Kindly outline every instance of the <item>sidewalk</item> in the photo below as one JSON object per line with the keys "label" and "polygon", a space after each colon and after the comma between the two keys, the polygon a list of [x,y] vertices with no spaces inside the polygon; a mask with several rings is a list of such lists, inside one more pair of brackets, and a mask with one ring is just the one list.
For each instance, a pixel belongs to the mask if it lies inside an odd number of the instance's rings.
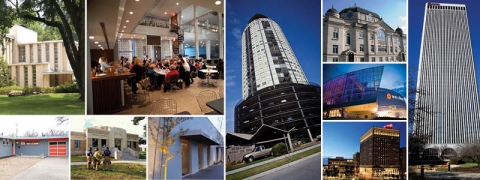
{"label": "sidewalk", "polygon": [[[248,166],[237,169],[230,171],[229,171],[225,174],[228,175],[243,171],[248,169],[263,165],[271,162],[279,160],[284,158],[284,156],[280,156],[263,162],[258,163]],[[302,149],[298,151],[291,153],[290,156],[292,156],[296,154],[304,152],[311,149],[320,147],[321,145],[322,144],[318,144],[307,148]]]}
{"label": "sidewalk", "polygon": [[223,180],[224,176],[224,164],[223,162],[217,165],[213,165],[201,170],[198,172],[194,174],[189,175],[183,178],[183,180],[198,179],[221,179]]}
{"label": "sidewalk", "polygon": [[[133,163],[142,164],[146,164],[146,159],[138,159],[136,160],[121,160],[111,161],[112,164],[121,163]],[[71,162],[70,165],[85,165],[88,163],[86,162]]]}

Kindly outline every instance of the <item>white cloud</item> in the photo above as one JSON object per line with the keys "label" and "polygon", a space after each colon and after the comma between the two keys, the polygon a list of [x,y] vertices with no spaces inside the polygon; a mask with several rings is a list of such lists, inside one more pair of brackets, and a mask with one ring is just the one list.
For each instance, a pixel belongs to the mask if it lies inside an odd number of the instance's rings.
{"label": "white cloud", "polygon": [[0,128],[0,136],[2,132],[4,136],[6,136],[16,132],[16,128],[18,128],[18,136],[23,136],[26,131],[32,129],[36,132],[46,132],[50,129],[56,129],[65,131],[69,131],[70,129],[68,122],[61,125],[57,126],[56,117],[50,116],[10,116],[8,117],[4,117],[0,118],[2,121]]}
{"label": "white cloud", "polygon": [[400,20],[403,21],[407,21],[407,16],[399,16]]}
{"label": "white cloud", "polygon": [[236,44],[239,48],[241,45],[242,36],[242,32],[239,28],[235,27],[234,27],[231,32],[233,35],[235,39],[235,46]]}
{"label": "white cloud", "polygon": [[133,125],[132,118],[133,120],[133,116],[106,116],[102,117],[72,117],[70,122],[72,131],[83,132],[85,128],[93,126],[105,126],[116,127],[125,129],[128,133],[136,134],[140,136],[142,136],[144,131],[143,128],[143,124],[144,126],[147,122],[147,118],[139,122],[139,125]]}

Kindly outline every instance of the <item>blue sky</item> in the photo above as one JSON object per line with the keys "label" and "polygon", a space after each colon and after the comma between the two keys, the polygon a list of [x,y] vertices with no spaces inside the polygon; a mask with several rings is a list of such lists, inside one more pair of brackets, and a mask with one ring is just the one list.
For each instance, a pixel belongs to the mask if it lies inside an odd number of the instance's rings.
{"label": "blue sky", "polygon": [[[432,1],[420,0],[413,1],[409,1],[409,11],[410,15],[409,20],[409,30],[410,34],[406,37],[409,45],[408,60],[409,68],[413,67],[417,68],[420,56],[420,50],[422,35],[424,17],[425,9],[425,4]],[[478,18],[480,15],[480,11],[478,10],[480,7],[480,1],[468,0],[451,0],[449,1],[433,1],[435,2],[444,3],[465,4],[467,9],[467,13],[469,24],[469,28],[470,32],[474,58],[476,75],[477,79],[477,85],[480,85],[479,81],[480,71],[480,60],[475,58],[480,56],[480,44],[478,43],[480,39],[480,24]],[[408,75],[416,78],[412,78],[415,82],[414,85],[416,85],[417,72],[413,71]]]}
{"label": "blue sky", "polygon": [[345,158],[352,158],[353,154],[360,151],[360,137],[372,127],[374,126],[381,127],[388,124],[393,124],[393,129],[400,129],[400,147],[406,147],[406,122],[344,122],[323,122],[323,132],[322,136],[323,144],[323,156],[324,158],[341,156]]}
{"label": "blue sky", "polygon": [[[384,66],[384,68],[381,82],[380,87],[390,89],[401,88],[405,89],[403,92],[406,92],[406,65],[404,64],[324,64],[323,73],[323,78],[325,82],[339,75],[343,74],[357,70],[373,67],[380,66]],[[401,94],[405,97],[406,94]]]}
{"label": "blue sky", "polygon": [[338,12],[346,8],[354,6],[356,2],[356,6],[373,12],[378,14],[388,25],[394,29],[398,27],[402,28],[404,33],[408,35],[407,24],[407,19],[406,0],[366,0],[362,1],[354,0],[323,0],[323,13],[324,13],[333,6]]}
{"label": "blue sky", "polygon": [[226,99],[226,120],[227,124],[226,128],[227,132],[233,132],[234,116],[234,106],[242,99],[241,74],[241,38],[243,31],[247,24],[249,19],[256,13],[262,14],[274,20],[282,29],[301,66],[309,81],[320,84],[320,31],[321,33],[320,24],[321,19],[320,8],[320,1],[301,0],[293,1],[284,1],[281,3],[275,0],[246,0],[244,1],[228,1],[226,5]]}

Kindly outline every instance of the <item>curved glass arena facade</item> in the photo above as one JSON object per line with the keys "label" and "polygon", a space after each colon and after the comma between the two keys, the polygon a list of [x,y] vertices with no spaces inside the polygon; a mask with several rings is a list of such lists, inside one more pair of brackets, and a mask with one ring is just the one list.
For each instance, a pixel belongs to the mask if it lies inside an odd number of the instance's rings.
{"label": "curved glass arena facade", "polygon": [[320,100],[321,92],[319,85],[309,85],[293,83],[286,83],[273,86],[257,91],[246,99],[237,104],[235,108],[235,123],[234,127],[236,133],[240,133],[253,134],[264,124],[287,131],[296,128],[290,132],[292,138],[310,138],[310,140],[320,134],[321,130],[321,98]]}
{"label": "curved glass arena facade", "polygon": [[340,75],[324,83],[323,100],[323,117],[326,119],[332,118],[349,119],[360,119],[389,118],[397,118],[402,119],[406,118],[406,103],[404,97],[395,91],[379,87],[384,67],[382,66],[378,66],[376,67],[368,68],[355,71]]}

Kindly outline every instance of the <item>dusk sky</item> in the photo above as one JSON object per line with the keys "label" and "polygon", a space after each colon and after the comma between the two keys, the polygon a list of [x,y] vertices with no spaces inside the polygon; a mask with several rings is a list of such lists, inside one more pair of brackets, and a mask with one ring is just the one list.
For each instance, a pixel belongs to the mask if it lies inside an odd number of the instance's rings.
{"label": "dusk sky", "polygon": [[313,83],[320,84],[320,61],[321,56],[320,49],[320,27],[321,15],[319,9],[321,8],[320,1],[301,0],[295,1],[284,1],[280,3],[274,0],[248,0],[244,1],[228,1],[226,5],[226,99],[226,128],[227,132],[233,132],[234,116],[234,109],[236,104],[242,100],[241,70],[242,66],[241,47],[241,39],[243,31],[251,17],[257,13],[267,16],[274,21],[280,26],[301,66],[308,80]]}
{"label": "dusk sky", "polygon": [[[323,158],[334,157],[340,156],[349,159],[353,158],[353,154],[360,151],[360,137],[370,129],[374,126],[382,127],[388,124],[393,124],[393,129],[400,129],[400,147],[406,147],[406,136],[407,132],[406,126],[406,122],[323,122],[323,132],[322,136],[323,144],[323,153],[322,151]],[[324,159],[324,164],[326,163]]]}
{"label": "dusk sky", "polygon": [[[367,0],[362,1],[354,0],[323,0],[323,13],[324,13],[333,6],[338,12],[346,8],[353,7],[356,3],[356,6],[370,11],[378,14],[391,28],[395,29],[398,27],[402,28],[404,33],[408,35],[407,24],[407,19],[406,0]],[[411,0],[409,3],[411,4]]]}
{"label": "dusk sky", "polygon": [[[389,89],[402,88],[406,89],[406,64],[394,64],[388,63],[390,64],[324,64],[323,71],[323,81],[324,83],[329,80],[339,75],[358,70],[369,68],[371,67],[384,66],[380,87]],[[406,94],[401,94],[404,95]]]}
{"label": "dusk sky", "polygon": [[[419,66],[418,65],[420,56],[420,50],[422,35],[424,17],[425,9],[425,4],[433,1],[422,0],[418,0],[414,1],[409,1],[409,31],[410,33],[407,39],[409,46],[408,59],[409,71],[413,66],[415,70]],[[477,80],[477,86],[480,85],[479,81],[480,71],[480,60],[475,57],[479,57],[480,49],[480,45],[478,40],[480,40],[480,25],[478,17],[480,17],[480,11],[477,10],[480,8],[480,1],[466,0],[452,0],[448,1],[434,1],[435,2],[442,3],[465,4],[466,6],[470,32],[471,40],[473,51],[473,56],[475,64],[475,68]],[[410,76],[415,77],[411,79],[414,81],[413,85],[417,85],[416,84],[417,71],[413,70],[409,75]]]}

